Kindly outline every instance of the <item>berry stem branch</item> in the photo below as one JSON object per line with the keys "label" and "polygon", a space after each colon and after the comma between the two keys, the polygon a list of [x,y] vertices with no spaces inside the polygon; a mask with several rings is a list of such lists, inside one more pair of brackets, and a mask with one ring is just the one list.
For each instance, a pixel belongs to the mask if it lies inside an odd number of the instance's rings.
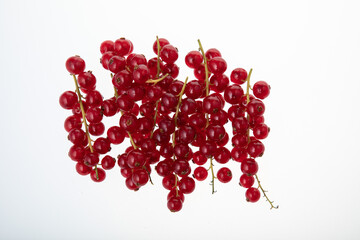
{"label": "berry stem branch", "polygon": [[269,203],[270,203],[271,207],[270,209],[278,209],[279,207],[279,205],[275,206],[273,205],[274,201],[270,201],[270,200],[266,194],[266,192],[263,188],[260,183],[260,181],[257,175],[255,173],[255,177],[256,179],[258,184],[258,188],[260,188],[264,195],[264,196]]}
{"label": "berry stem branch", "polygon": [[156,76],[158,79],[161,70],[160,67],[160,46],[161,48],[158,36],[156,36],[157,50],[157,72]]}
{"label": "berry stem branch", "polygon": [[[86,116],[83,104],[81,97],[81,95],[78,84],[77,79],[75,75],[72,75],[75,83],[76,91],[78,96],[80,108],[82,113],[83,123],[84,123],[85,131],[88,141],[89,148],[92,154],[94,151],[91,141],[90,135],[88,129],[88,125],[86,120]],[[96,177],[98,181],[99,179],[97,167],[95,164]]]}
{"label": "berry stem branch", "polygon": [[213,166],[212,157],[210,157],[210,167],[212,175],[211,186],[212,184],[212,194],[214,194],[216,192],[214,186],[215,176]]}
{"label": "berry stem branch", "polygon": [[150,138],[154,137],[153,136],[154,131],[156,124],[158,113],[158,107],[160,100],[160,99],[156,101],[155,105],[156,105],[154,117],[153,120],[154,118],[153,124],[153,128],[151,132]]}
{"label": "berry stem branch", "polygon": [[166,78],[169,74],[168,73],[166,74],[160,78],[156,79],[150,79],[145,82],[147,83],[154,83],[154,85]]}

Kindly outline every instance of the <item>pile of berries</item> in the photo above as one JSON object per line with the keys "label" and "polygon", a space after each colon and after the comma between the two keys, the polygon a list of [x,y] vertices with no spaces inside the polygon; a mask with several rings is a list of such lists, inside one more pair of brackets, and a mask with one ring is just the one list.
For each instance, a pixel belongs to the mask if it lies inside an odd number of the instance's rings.
{"label": "pile of berries", "polygon": [[[179,73],[178,61],[178,49],[163,38],[157,38],[153,45],[154,57],[150,59],[141,54],[133,53],[133,44],[129,39],[121,38],[114,42],[109,40],[103,42],[100,47],[102,67],[111,72],[114,95],[107,99],[96,89],[96,78],[91,71],[85,71],[85,61],[78,56],[69,57],[66,62],[66,68],[74,78],[76,91],[65,91],[60,97],[59,102],[62,107],[71,111],[72,115],[66,118],[64,125],[69,140],[73,145],[69,151],[70,158],[76,162],[76,171],[81,175],[89,175],[94,182],[102,182],[106,176],[105,170],[110,170],[117,164],[123,177],[127,188],[136,191],[149,182],[154,171],[162,178],[162,186],[169,191],[167,198],[167,207],[174,212],[181,210],[185,195],[193,192],[197,181],[204,181],[210,173],[213,194],[215,179],[223,183],[231,181],[233,174],[229,168],[223,167],[217,170],[215,176],[214,162],[224,165],[231,160],[238,162],[242,173],[239,181],[240,185],[247,189],[245,195],[248,202],[257,202],[261,196],[259,189],[274,208],[260,184],[257,176],[258,166],[256,159],[263,155],[265,149],[261,140],[267,137],[270,129],[264,122],[265,104],[261,101],[270,94],[270,87],[265,81],[258,81],[250,88],[250,72],[238,67],[232,71],[229,78],[225,73],[228,65],[219,51],[213,47],[205,52],[199,40],[199,51],[190,51],[185,58],[186,65],[193,70],[195,79],[182,81],[176,79]],[[126,138],[132,144],[115,158],[108,154],[112,146],[123,143]],[[103,117],[114,117],[119,118],[119,124],[106,129],[102,121]],[[224,126],[228,123],[232,125],[233,132],[228,134]],[[229,150],[226,146],[230,140],[233,148]],[[256,179],[259,187],[252,187]],[[251,88],[253,95],[248,92]]]}

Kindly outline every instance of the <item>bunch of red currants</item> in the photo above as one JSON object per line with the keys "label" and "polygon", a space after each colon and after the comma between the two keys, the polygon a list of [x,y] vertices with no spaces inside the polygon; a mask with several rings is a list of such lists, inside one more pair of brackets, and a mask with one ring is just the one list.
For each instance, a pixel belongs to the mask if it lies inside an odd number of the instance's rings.
{"label": "bunch of red currants", "polygon": [[[72,115],[66,118],[64,125],[69,140],[73,145],[69,151],[70,158],[76,162],[76,171],[81,175],[89,175],[94,182],[102,182],[106,176],[105,170],[110,170],[117,164],[128,188],[135,191],[151,181],[151,174],[154,169],[161,178],[163,187],[169,191],[167,198],[167,207],[174,212],[181,210],[184,200],[184,195],[194,192],[196,181],[204,181],[210,172],[213,194],[215,179],[225,184],[232,179],[232,171],[226,167],[220,167],[215,176],[214,161],[222,165],[232,160],[240,163],[241,172],[240,185],[247,189],[245,194],[247,202],[255,202],[259,200],[261,191],[273,207],[261,185],[257,175],[258,165],[255,159],[263,155],[265,149],[261,140],[267,137],[270,129],[264,122],[265,104],[261,101],[270,94],[270,87],[265,81],[258,81],[251,88],[250,83],[251,69],[249,73],[241,68],[234,69],[228,78],[225,74],[228,65],[218,50],[212,47],[205,52],[199,40],[199,51],[190,51],[185,58],[186,65],[194,71],[195,80],[188,81],[188,77],[184,82],[176,79],[179,73],[179,68],[176,63],[179,50],[163,38],[157,38],[153,45],[153,50],[156,56],[148,60],[144,55],[133,53],[133,44],[129,39],[121,38],[114,42],[109,40],[103,42],[100,47],[102,67],[111,72],[114,96],[105,100],[100,92],[96,90],[96,78],[91,71],[85,71],[85,61],[78,56],[69,57],[66,62],[66,68],[73,77],[75,84],[75,91],[66,91],[59,98],[61,107],[72,111]],[[116,159],[108,154],[112,146],[123,143],[125,139],[129,139],[131,144],[124,152],[118,155]],[[118,125],[110,127],[106,130],[101,120],[105,117],[120,116]],[[224,126],[230,121],[232,127],[231,139]],[[226,146],[230,140],[233,147],[230,151]],[[258,187],[252,187],[256,179]],[[245,93],[242,84],[246,84]],[[204,168],[205,163],[210,167]]]}

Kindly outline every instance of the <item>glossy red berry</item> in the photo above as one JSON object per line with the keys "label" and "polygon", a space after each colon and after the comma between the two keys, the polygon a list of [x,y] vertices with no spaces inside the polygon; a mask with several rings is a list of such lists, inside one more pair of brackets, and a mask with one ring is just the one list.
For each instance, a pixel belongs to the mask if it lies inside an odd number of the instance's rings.
{"label": "glossy red berry", "polygon": [[257,202],[260,198],[261,195],[259,190],[256,188],[250,187],[252,188],[248,188],[245,194],[246,198],[246,201],[251,202]]}
{"label": "glossy red berry", "polygon": [[135,67],[135,68],[133,72],[133,79],[136,83],[140,84],[144,84],[147,80],[149,80],[150,73],[148,68],[147,65],[142,64]]}
{"label": "glossy red berry", "polygon": [[121,128],[122,128],[126,131],[131,132],[129,133],[135,132],[138,128],[138,123],[137,119],[135,115],[130,113],[125,113],[121,116],[119,124]]}
{"label": "glossy red berry", "polygon": [[234,131],[239,134],[245,134],[247,131],[249,127],[249,125],[248,121],[245,117],[241,116],[236,118],[232,121],[232,126]]}
{"label": "glossy red berry", "polygon": [[84,147],[76,145],[73,145],[70,149],[68,154],[71,159],[75,161],[82,162],[85,154],[85,150]]}
{"label": "glossy red berry", "polygon": [[87,119],[89,123],[97,123],[101,122],[102,118],[103,120],[103,115],[101,109],[99,108],[94,107],[90,107],[86,112],[86,119]]}
{"label": "glossy red berry", "polygon": [[112,144],[119,144],[123,142],[125,137],[126,132],[121,128],[117,126],[112,126],[114,127],[110,127],[107,132],[107,137]]}
{"label": "glossy red berry", "polygon": [[138,169],[134,171],[132,175],[132,180],[136,186],[140,187],[141,186],[145,185],[149,180],[149,176],[148,172],[144,169]]}
{"label": "glossy red berry", "polygon": [[100,62],[105,69],[108,70],[109,68],[109,63],[111,58],[115,56],[115,53],[111,51],[107,51],[109,52],[105,52],[102,56],[100,60]]}
{"label": "glossy red berry", "polygon": [[162,184],[165,189],[172,190],[175,186],[175,180],[176,176],[174,174],[170,174],[166,176],[165,176],[162,181]]}
{"label": "glossy red berry", "polygon": [[70,116],[65,119],[64,126],[65,130],[68,132],[75,128],[79,128],[79,130],[82,126],[81,118],[75,115],[71,115],[73,116]]}
{"label": "glossy red berry", "polygon": [[239,104],[240,102],[241,97],[244,95],[244,92],[240,85],[234,84],[234,85],[230,85],[225,89],[224,93],[224,97],[225,101],[231,104]]}
{"label": "glossy red berry", "polygon": [[225,183],[227,183],[231,181],[232,177],[232,173],[230,169],[226,167],[222,167],[224,168],[220,168],[217,173],[217,178],[220,182]]}
{"label": "glossy red berry", "polygon": [[108,170],[112,169],[115,165],[116,161],[115,158],[112,157],[108,155],[106,155],[101,161],[101,165],[103,169]]}
{"label": "glossy red berry", "polygon": [[84,131],[82,129],[78,129],[74,128],[69,133],[68,138],[74,145],[78,145],[83,146],[83,143],[87,141],[86,135]]}
{"label": "glossy red berry", "polygon": [[95,88],[96,82],[96,77],[91,73],[93,72],[89,71],[87,72],[83,72],[79,74],[77,79],[78,81],[79,86],[84,89],[89,90],[93,90]]}
{"label": "glossy red berry", "polygon": [[155,168],[155,169],[159,176],[165,177],[166,176],[170,174],[173,170],[172,166],[173,164],[172,159],[165,159],[165,160],[158,162],[158,163]]}
{"label": "glossy red berry", "polygon": [[119,38],[121,39],[117,39],[114,44],[114,49],[117,55],[124,56],[129,55],[132,51],[132,42],[130,40],[123,38]]}
{"label": "glossy red berry", "polygon": [[263,115],[265,110],[265,106],[263,102],[261,100],[257,99],[252,99],[247,105],[247,113],[252,117]]}
{"label": "glossy red berry", "polygon": [[220,125],[215,125],[211,124],[206,128],[206,132],[208,139],[216,142],[220,141],[224,137],[226,132],[224,127]]}
{"label": "glossy red berry", "polygon": [[132,109],[135,103],[127,94],[122,94],[122,95],[118,97],[116,101],[117,105],[117,106],[121,111],[128,112]]}
{"label": "glossy red berry", "polygon": [[115,115],[116,114],[118,109],[117,104],[115,100],[116,99],[109,99],[102,102],[101,109],[103,113],[106,117],[110,117]]}
{"label": "glossy red berry", "polygon": [[234,161],[239,162],[243,162],[246,158],[247,160],[248,153],[247,155],[247,150],[243,148],[239,147],[234,147],[231,151],[231,156]]}
{"label": "glossy red berry", "polygon": [[258,139],[265,139],[268,135],[269,131],[269,127],[265,124],[262,123],[262,124],[255,125],[253,129],[254,138],[255,136]]}
{"label": "glossy red berry", "polygon": [[104,170],[103,169],[98,167],[97,169],[92,169],[91,174],[90,172],[91,179],[95,182],[100,182],[104,181],[105,177],[106,179],[106,174]]}
{"label": "glossy red berry", "polygon": [[195,138],[196,134],[196,131],[190,126],[183,126],[179,128],[179,133],[178,131],[179,137],[179,141],[182,143],[188,144],[192,142]]}
{"label": "glossy red berry", "polygon": [[254,177],[251,174],[250,176],[247,174],[242,174],[240,178],[239,185],[240,185],[245,188],[248,188],[252,187],[255,181]]}
{"label": "glossy red berry", "polygon": [[221,147],[217,149],[214,155],[214,159],[219,163],[223,164],[227,163],[230,159],[231,158],[231,154],[229,150],[228,149],[224,147]]}
{"label": "glossy red berry", "polygon": [[84,72],[85,68],[85,62],[81,57],[77,56],[73,56],[69,58],[68,58],[65,65],[66,65],[66,68],[70,74],[75,75],[79,74],[83,72]]}
{"label": "glossy red berry", "polygon": [[123,70],[115,74],[112,80],[113,85],[117,88],[122,89],[127,89],[131,87],[132,80],[132,76],[127,70]]}
{"label": "glossy red berry", "polygon": [[217,96],[213,95],[208,95],[210,96],[205,97],[203,101],[203,111],[211,114],[219,112],[223,107],[223,105],[221,101]]}
{"label": "glossy red berry", "polygon": [[187,194],[189,194],[193,192],[195,188],[195,182],[193,178],[185,176],[180,181],[178,186],[182,193]]}
{"label": "glossy red berry", "polygon": [[99,136],[103,134],[105,130],[105,127],[103,123],[101,122],[97,123],[90,123],[88,126],[88,130],[91,135],[95,136]]}
{"label": "glossy red berry", "polygon": [[99,91],[93,90],[95,91],[90,91],[86,96],[86,102],[88,106],[97,107],[101,106],[101,105],[103,101],[103,97]]}
{"label": "glossy red berry", "polygon": [[65,109],[72,109],[78,101],[78,97],[76,93],[72,91],[66,91],[60,96],[59,101],[60,105]]}
{"label": "glossy red berry", "polygon": [[86,175],[90,174],[90,173],[92,169],[92,168],[84,164],[85,163],[78,162],[76,165],[76,171],[81,175]]}
{"label": "glossy red berry", "polygon": [[182,208],[183,203],[182,202],[180,198],[181,197],[173,197],[168,200],[167,205],[168,209],[172,212],[177,212],[181,210]]}
{"label": "glossy red berry", "polygon": [[126,65],[126,61],[124,57],[118,56],[112,56],[108,62],[108,69],[112,72],[116,74],[117,73],[125,69]]}
{"label": "glossy red berry", "polygon": [[132,178],[132,174],[128,177],[127,177],[125,182],[126,186],[128,189],[136,191],[140,189],[139,188],[133,181]]}
{"label": "glossy red berry", "polygon": [[175,62],[178,58],[178,50],[173,46],[169,44],[168,44],[161,48],[160,55],[161,59],[165,62],[169,64],[171,64]]}
{"label": "glossy red berry", "polygon": [[209,157],[213,156],[216,151],[217,147],[216,143],[213,141],[207,141],[202,145],[201,145],[199,150],[200,150],[201,153],[205,155],[205,157],[206,157],[210,158]]}
{"label": "glossy red berry", "polygon": [[160,153],[162,157],[167,158],[172,157],[173,153],[173,147],[171,143],[169,143],[161,145],[160,149]]}
{"label": "glossy red berry", "polygon": [[201,97],[203,94],[205,88],[204,88],[203,84],[199,84],[201,83],[197,80],[193,80],[189,82],[188,82],[185,88],[185,93],[188,98],[196,99]]}
{"label": "glossy red berry", "polygon": [[110,40],[105,40],[105,41],[101,43],[100,48],[100,50],[101,54],[102,54],[108,51],[114,51],[114,42]]}
{"label": "glossy red berry", "polygon": [[215,58],[211,58],[208,62],[208,65],[209,71],[213,73],[215,75],[220,75],[222,74],[226,71],[227,67],[227,63],[226,62],[223,58],[219,57],[213,57]]}
{"label": "glossy red berry", "polygon": [[264,81],[257,81],[253,86],[253,93],[255,96],[256,97],[262,99],[266,98],[270,93],[270,85],[269,85]]}
{"label": "glossy red berry", "polygon": [[220,51],[214,48],[209,48],[211,49],[208,49],[205,53],[206,58],[209,60],[215,57],[221,57],[221,55]]}
{"label": "glossy red berry", "polygon": [[185,198],[184,194],[179,190],[177,189],[174,189],[170,190],[170,191],[167,196],[167,198],[168,202],[171,198],[175,197],[179,197],[182,202],[184,202]]}
{"label": "glossy red berry", "polygon": [[208,171],[203,167],[199,167],[195,168],[193,175],[196,180],[201,181],[205,180],[206,179],[208,175]]}
{"label": "glossy red berry", "polygon": [[254,158],[259,157],[260,157],[264,154],[265,148],[264,144],[261,141],[257,140],[253,140],[252,142],[251,140],[247,148],[247,151],[250,156]]}
{"label": "glossy red berry", "polygon": [[[159,38],[158,41],[159,41],[160,49],[160,50],[165,46],[169,44],[169,41],[167,39],[163,38]],[[158,54],[158,47],[157,42],[156,40],[153,44],[153,50],[156,55]]]}
{"label": "glossy red berry", "polygon": [[187,66],[194,69],[200,66],[200,65],[203,61],[203,57],[201,53],[198,51],[190,51],[185,57],[185,62]]}
{"label": "glossy red berry", "polygon": [[179,67],[175,64],[166,64],[162,67],[162,71],[164,75],[167,74],[168,74],[175,79],[178,76],[179,72]]}
{"label": "glossy red berry", "polygon": [[127,66],[130,70],[131,71],[132,71],[136,68],[135,67],[142,64],[147,65],[147,61],[145,56],[141,54],[132,54],[128,56],[126,60]]}
{"label": "glossy red berry", "polygon": [[98,164],[100,160],[99,159],[99,154],[95,152],[89,152],[85,154],[84,159],[84,164],[86,164],[88,166],[94,166]]}
{"label": "glossy red berry", "polygon": [[258,166],[257,162],[253,159],[251,158],[249,158],[247,159],[241,163],[241,171],[245,174],[250,175],[254,175],[256,174],[258,170]]}
{"label": "glossy red berry", "polygon": [[224,74],[221,74],[217,75],[213,75],[210,79],[210,90],[214,91],[218,93],[220,93],[224,92],[224,91],[229,84],[229,78]]}
{"label": "glossy red berry", "polygon": [[106,138],[98,137],[100,138],[96,139],[93,145],[94,150],[99,153],[102,154],[104,154],[110,151],[111,149],[110,145],[110,141]]}
{"label": "glossy red berry", "polygon": [[247,71],[245,69],[241,68],[238,68],[234,69],[231,73],[230,78],[233,83],[238,84],[242,84],[246,82],[247,76]]}
{"label": "glossy red berry", "polygon": [[161,100],[161,104],[166,108],[170,110],[174,109],[177,105],[178,101],[178,98],[174,95],[170,93],[166,93],[162,96]]}

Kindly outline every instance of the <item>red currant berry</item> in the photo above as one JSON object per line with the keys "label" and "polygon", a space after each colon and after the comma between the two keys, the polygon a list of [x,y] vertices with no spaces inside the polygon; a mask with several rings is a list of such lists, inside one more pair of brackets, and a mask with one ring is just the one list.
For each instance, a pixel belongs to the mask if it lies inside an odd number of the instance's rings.
{"label": "red currant berry", "polygon": [[247,148],[247,151],[250,156],[254,158],[259,157],[260,157],[264,154],[265,148],[265,147],[262,142],[258,140],[253,140],[255,141],[250,141],[250,142]]}
{"label": "red currant berry", "polygon": [[147,61],[145,56],[141,54],[132,54],[128,56],[126,61],[127,65],[131,71],[133,71],[135,67],[142,64],[147,65]]}
{"label": "red currant berry", "polygon": [[173,165],[173,169],[174,173],[178,174],[180,176],[185,176],[189,174],[190,174],[191,170],[190,166],[188,161],[179,159],[181,160],[176,160]]}
{"label": "red currant berry", "polygon": [[175,108],[176,107],[178,102],[178,98],[174,95],[170,93],[166,93],[162,96],[161,100],[161,104],[166,108],[170,110]]}
{"label": "red currant berry", "polygon": [[75,75],[79,74],[85,70],[85,61],[81,58],[78,56],[74,56],[69,58],[68,58],[66,62],[66,68],[70,74]]}
{"label": "red currant berry", "polygon": [[106,138],[100,137],[97,139],[96,139],[93,145],[95,151],[101,154],[104,154],[110,151],[111,149],[110,145],[110,141]]}
{"label": "red currant berry", "polygon": [[178,50],[173,46],[169,44],[168,44],[161,48],[160,55],[161,59],[165,62],[169,64],[173,64],[178,58]]}
{"label": "red currant berry", "polygon": [[209,48],[211,49],[208,49],[205,53],[206,58],[209,60],[215,57],[221,57],[221,55],[220,51],[214,48]]}
{"label": "red currant berry", "polygon": [[153,138],[155,141],[157,145],[163,145],[169,142],[170,140],[170,136],[169,134],[161,133],[160,129],[158,129],[153,132]]}
{"label": "red currant berry", "polygon": [[140,167],[144,165],[145,163],[146,157],[144,153],[142,151],[138,150],[134,150],[130,152],[129,151],[127,158],[127,163],[130,168]]}
{"label": "red currant berry", "polygon": [[226,132],[224,127],[219,125],[214,125],[210,124],[206,129],[206,132],[208,139],[212,140],[216,142],[220,141],[225,135]]}
{"label": "red currant berry", "polygon": [[246,174],[242,174],[240,178],[239,185],[245,188],[249,188],[252,187],[255,181],[254,177],[252,176],[250,176]]}
{"label": "red currant berry", "polygon": [[231,152],[231,156],[234,161],[239,162],[243,162],[246,158],[247,160],[248,153],[247,155],[247,150],[243,148],[238,147],[234,147]]}
{"label": "red currant berry", "polygon": [[120,169],[120,171],[121,175],[125,178],[128,178],[132,176],[132,169],[127,167],[128,168],[124,168]]}
{"label": "red currant berry", "polygon": [[219,112],[222,109],[223,105],[220,99],[215,95],[210,95],[206,97],[205,97],[203,101],[203,108],[204,112],[212,114],[215,113]]}
{"label": "red currant berry", "polygon": [[132,42],[130,40],[123,38],[119,38],[121,39],[117,39],[114,44],[114,49],[117,55],[124,56],[129,55],[132,51]]}
{"label": "red currant berry", "polygon": [[149,70],[147,66],[142,64],[135,67],[135,68],[133,72],[133,78],[135,82],[139,84],[144,84],[148,79],[149,81]]}
{"label": "red currant berry", "polygon": [[103,115],[101,110],[100,108],[90,107],[86,112],[86,119],[87,119],[89,123],[97,123],[101,122],[102,118],[103,120]]}
{"label": "red currant berry", "polygon": [[261,100],[257,99],[252,99],[247,105],[247,112],[251,117],[255,117],[258,116],[263,115],[265,110],[265,106],[263,102]]}
{"label": "red currant berry", "polygon": [[92,169],[92,168],[84,164],[85,163],[78,162],[76,165],[76,171],[81,175],[86,175],[90,174],[90,173]]}
{"label": "red currant berry", "polygon": [[84,131],[82,129],[78,129],[74,128],[69,132],[68,139],[75,145],[83,145],[84,142],[87,141],[86,135]]}
{"label": "red currant berry", "polygon": [[83,72],[78,75],[78,82],[79,86],[83,89],[89,90],[93,90],[95,88],[96,82],[96,77],[91,73],[93,72],[89,71],[87,72]]}
{"label": "red currant berry", "polygon": [[[169,44],[169,41],[168,40],[163,38],[159,38],[158,41],[159,41],[160,49],[161,51],[163,47]],[[156,55],[158,54],[158,48],[157,41],[155,41],[153,45],[153,50]]]}
{"label": "red currant berry", "polygon": [[102,56],[100,60],[100,62],[105,69],[107,70],[109,69],[108,65],[109,66],[110,59],[115,56],[115,53],[111,51],[107,51],[109,52],[105,52]]}
{"label": "red currant berry", "polygon": [[146,184],[149,180],[149,176],[148,172],[144,169],[138,169],[134,171],[132,175],[132,180],[137,187],[142,186]]}
{"label": "red currant berry", "polygon": [[125,113],[121,116],[119,124],[121,128],[122,128],[126,131],[131,132],[129,133],[135,132],[138,128],[138,123],[137,119],[135,115],[130,113]]}
{"label": "red currant berry", "polygon": [[189,194],[193,192],[195,188],[195,182],[193,178],[186,176],[185,175],[180,181],[178,186],[182,193],[187,194]]}
{"label": "red currant berry", "polygon": [[109,128],[107,132],[107,137],[112,144],[119,144],[123,142],[125,137],[126,132],[121,128],[117,126],[112,126],[114,127]]}
{"label": "red currant berry", "polygon": [[101,92],[99,92],[95,90],[96,91],[92,91],[88,92],[88,93],[86,97],[86,103],[89,105],[87,106],[97,107],[101,106],[101,105],[103,101],[103,96],[99,93]]}
{"label": "red currant berry", "polygon": [[168,175],[173,171],[173,166],[172,168],[173,163],[171,159],[166,159],[162,161],[161,161],[156,165],[155,169],[159,176],[160,176],[164,177]]}
{"label": "red currant berry", "polygon": [[229,79],[226,75],[222,74],[218,75],[213,75],[210,79],[210,90],[214,91],[218,93],[224,92],[224,91],[229,84]]}
{"label": "red currant berry", "polygon": [[122,111],[127,112],[131,110],[132,110],[133,107],[135,102],[126,94],[122,94],[122,95],[118,97],[116,101],[118,108]]}
{"label": "red currant berry", "polygon": [[248,144],[248,136],[245,134],[235,134],[232,138],[232,145],[238,147],[243,148],[247,146]]}
{"label": "red currant berry", "polygon": [[67,117],[64,123],[64,127],[67,132],[71,131],[72,129],[76,128],[80,129],[82,125],[81,118],[77,116],[73,115],[68,117]]}
{"label": "red currant berry", "polygon": [[196,180],[201,181],[205,180],[207,178],[208,174],[207,170],[203,167],[197,167],[194,171],[193,175]]}
{"label": "red currant berry", "polygon": [[[264,116],[262,115],[258,116],[252,117],[249,116],[249,124],[251,128],[253,128],[257,125],[263,124],[264,122]],[[270,129],[269,130],[270,132]]]}
{"label": "red currant berry", "polygon": [[183,126],[179,128],[179,133],[178,131],[179,137],[179,141],[182,143],[188,144],[192,142],[195,138],[196,132],[191,126]]}
{"label": "red currant berry", "polygon": [[245,194],[246,198],[246,201],[251,202],[257,202],[260,198],[261,195],[259,190],[256,188],[250,187],[252,188],[248,188]]}
{"label": "red currant berry", "polygon": [[181,103],[180,110],[182,114],[189,115],[195,113],[197,108],[197,104],[196,104],[195,100],[194,100],[190,98],[186,98],[181,101]]}
{"label": "red currant berry", "polygon": [[127,89],[131,87],[132,80],[132,76],[127,70],[123,70],[115,74],[112,80],[113,85],[117,88],[122,89]]}
{"label": "red currant berry", "polygon": [[219,57],[213,57],[215,58],[211,58],[208,62],[208,65],[209,71],[216,75],[220,75],[224,73],[225,72],[227,68],[227,64],[225,60],[223,58]]}
{"label": "red currant berry", "polygon": [[254,137],[258,139],[265,139],[268,135],[269,131],[269,127],[265,124],[259,124],[255,126],[253,130]]}
{"label": "red currant berry", "polygon": [[245,69],[241,68],[238,68],[234,69],[231,73],[230,78],[233,83],[238,84],[242,84],[246,82],[247,76],[247,71]]}
{"label": "red currant berry", "polygon": [[98,164],[99,162],[99,154],[95,152],[91,153],[93,152],[89,152],[85,154],[84,159],[84,164],[86,164],[88,166],[94,166]]}
{"label": "red currant berry", "polygon": [[85,150],[82,146],[74,145],[70,148],[70,149],[68,154],[71,159],[75,161],[81,162],[83,159],[85,154]]}
{"label": "red currant berry", "polygon": [[193,80],[189,82],[188,82],[185,88],[185,93],[188,98],[196,99],[201,97],[203,94],[205,88],[204,88],[203,84],[199,84],[201,83],[197,80]]}
{"label": "red currant berry", "polygon": [[[204,82],[206,77],[206,72],[204,64],[199,65],[197,68],[194,69],[194,74],[195,78],[199,80],[200,82]],[[208,77],[210,77],[210,73],[211,75],[210,71]]]}
{"label": "red currant berry", "polygon": [[78,101],[78,97],[76,93],[71,91],[66,91],[60,96],[59,101],[60,105],[65,109],[72,109]]}
{"label": "red currant berry", "polygon": [[231,154],[229,150],[228,149],[224,147],[221,147],[217,149],[214,155],[214,158],[218,163],[223,164],[227,163],[230,159],[231,158]]}
{"label": "red currant berry", "polygon": [[173,154],[173,148],[171,143],[169,143],[161,145],[160,149],[160,153],[162,157],[167,158],[171,157]]}
{"label": "red currant berry", "polygon": [[228,116],[230,121],[232,121],[236,118],[241,116],[245,116],[245,109],[239,105],[235,105],[231,106],[228,110]]}
{"label": "red currant berry", "polygon": [[185,198],[184,194],[179,190],[175,189],[172,189],[167,196],[167,198],[168,202],[171,198],[175,197],[179,197],[182,203],[183,201],[184,203]]}
{"label": "red currant berry", "polygon": [[207,141],[202,145],[201,145],[199,150],[200,150],[201,153],[205,155],[205,157],[206,157],[210,158],[209,157],[213,156],[216,151],[217,147],[216,143],[213,141]]}
{"label": "red currant berry", "polygon": [[173,197],[168,200],[167,205],[168,209],[172,212],[177,212],[181,210],[182,208],[183,203],[182,202],[180,198],[181,197]]}
{"label": "red currant berry", "polygon": [[105,127],[103,123],[101,122],[97,123],[90,123],[88,126],[88,130],[91,135],[95,136],[99,136],[103,134],[105,130]]}
{"label": "red currant berry", "polygon": [[188,124],[197,130],[200,130],[205,128],[206,124],[206,119],[204,114],[200,113],[194,113],[196,114],[192,114],[188,119]]}
{"label": "red currant berry", "polygon": [[270,85],[269,85],[264,81],[257,81],[253,86],[253,93],[255,96],[256,97],[262,99],[266,98],[270,93]]}
{"label": "red currant berry", "polygon": [[174,174],[170,174],[166,176],[165,176],[162,181],[162,184],[164,188],[168,190],[172,190],[175,186],[175,180],[176,176]]}
{"label": "red currant berry", "polygon": [[139,187],[134,183],[132,179],[132,175],[131,174],[128,178],[127,177],[125,182],[126,186],[128,189],[136,191],[139,190]]}
{"label": "red currant berry", "polygon": [[179,67],[175,64],[165,64],[162,69],[163,74],[168,74],[175,79],[178,76],[179,72]]}
{"label": "red currant berry", "polygon": [[245,117],[241,116],[236,118],[235,118],[232,123],[233,130],[237,133],[241,134],[245,134],[247,131],[249,127],[249,125],[248,121]]}
{"label": "red currant berry", "polygon": [[226,167],[222,167],[224,168],[220,168],[217,173],[217,178],[220,182],[225,183],[227,183],[231,181],[232,177],[232,173],[230,169]]}
{"label": "red currant berry", "polygon": [[173,119],[163,118],[159,121],[158,125],[160,132],[166,134],[172,134],[175,130],[175,123]]}
{"label": "red currant berry", "polygon": [[126,61],[124,57],[118,56],[115,56],[111,57],[108,63],[108,69],[112,72],[116,74],[117,73],[125,69],[126,63]]}
{"label": "red currant berry", "polygon": [[113,99],[109,99],[102,102],[101,109],[103,113],[106,117],[114,116],[117,112],[118,109],[116,101]]}
{"label": "red currant berry", "polygon": [[107,155],[102,159],[101,164],[102,168],[106,170],[108,170],[112,169],[115,165],[116,161],[115,158],[112,157],[108,155]]}
{"label": "red currant berry", "polygon": [[90,174],[91,178],[94,182],[100,182],[104,181],[105,177],[106,179],[106,174],[104,170],[101,168],[96,168],[98,169],[93,169]]}
{"label": "red currant berry", "polygon": [[185,62],[187,66],[194,69],[200,66],[200,65],[203,61],[203,57],[201,53],[198,51],[192,51],[188,53],[185,58]]}
{"label": "red currant berry", "polygon": [[230,85],[225,89],[224,93],[224,97],[225,101],[231,104],[239,104],[240,102],[241,97],[244,95],[244,92],[240,85],[233,84],[235,85]]}
{"label": "red currant berry", "polygon": [[229,141],[229,136],[226,132],[224,136],[220,141],[217,141],[216,144],[220,147],[222,147],[226,145]]}
{"label": "red currant berry", "polygon": [[253,159],[251,158],[249,158],[247,159],[241,163],[241,171],[245,174],[250,175],[254,175],[256,174],[258,170],[258,166],[257,162]]}
{"label": "red currant berry", "polygon": [[100,51],[102,54],[109,51],[114,51],[114,42],[110,40],[105,40],[107,41],[102,42],[100,46]]}
{"label": "red currant berry", "polygon": [[210,119],[211,124],[218,125],[225,125],[227,123],[228,119],[228,115],[226,111],[222,110],[219,111],[219,112],[211,114]]}

